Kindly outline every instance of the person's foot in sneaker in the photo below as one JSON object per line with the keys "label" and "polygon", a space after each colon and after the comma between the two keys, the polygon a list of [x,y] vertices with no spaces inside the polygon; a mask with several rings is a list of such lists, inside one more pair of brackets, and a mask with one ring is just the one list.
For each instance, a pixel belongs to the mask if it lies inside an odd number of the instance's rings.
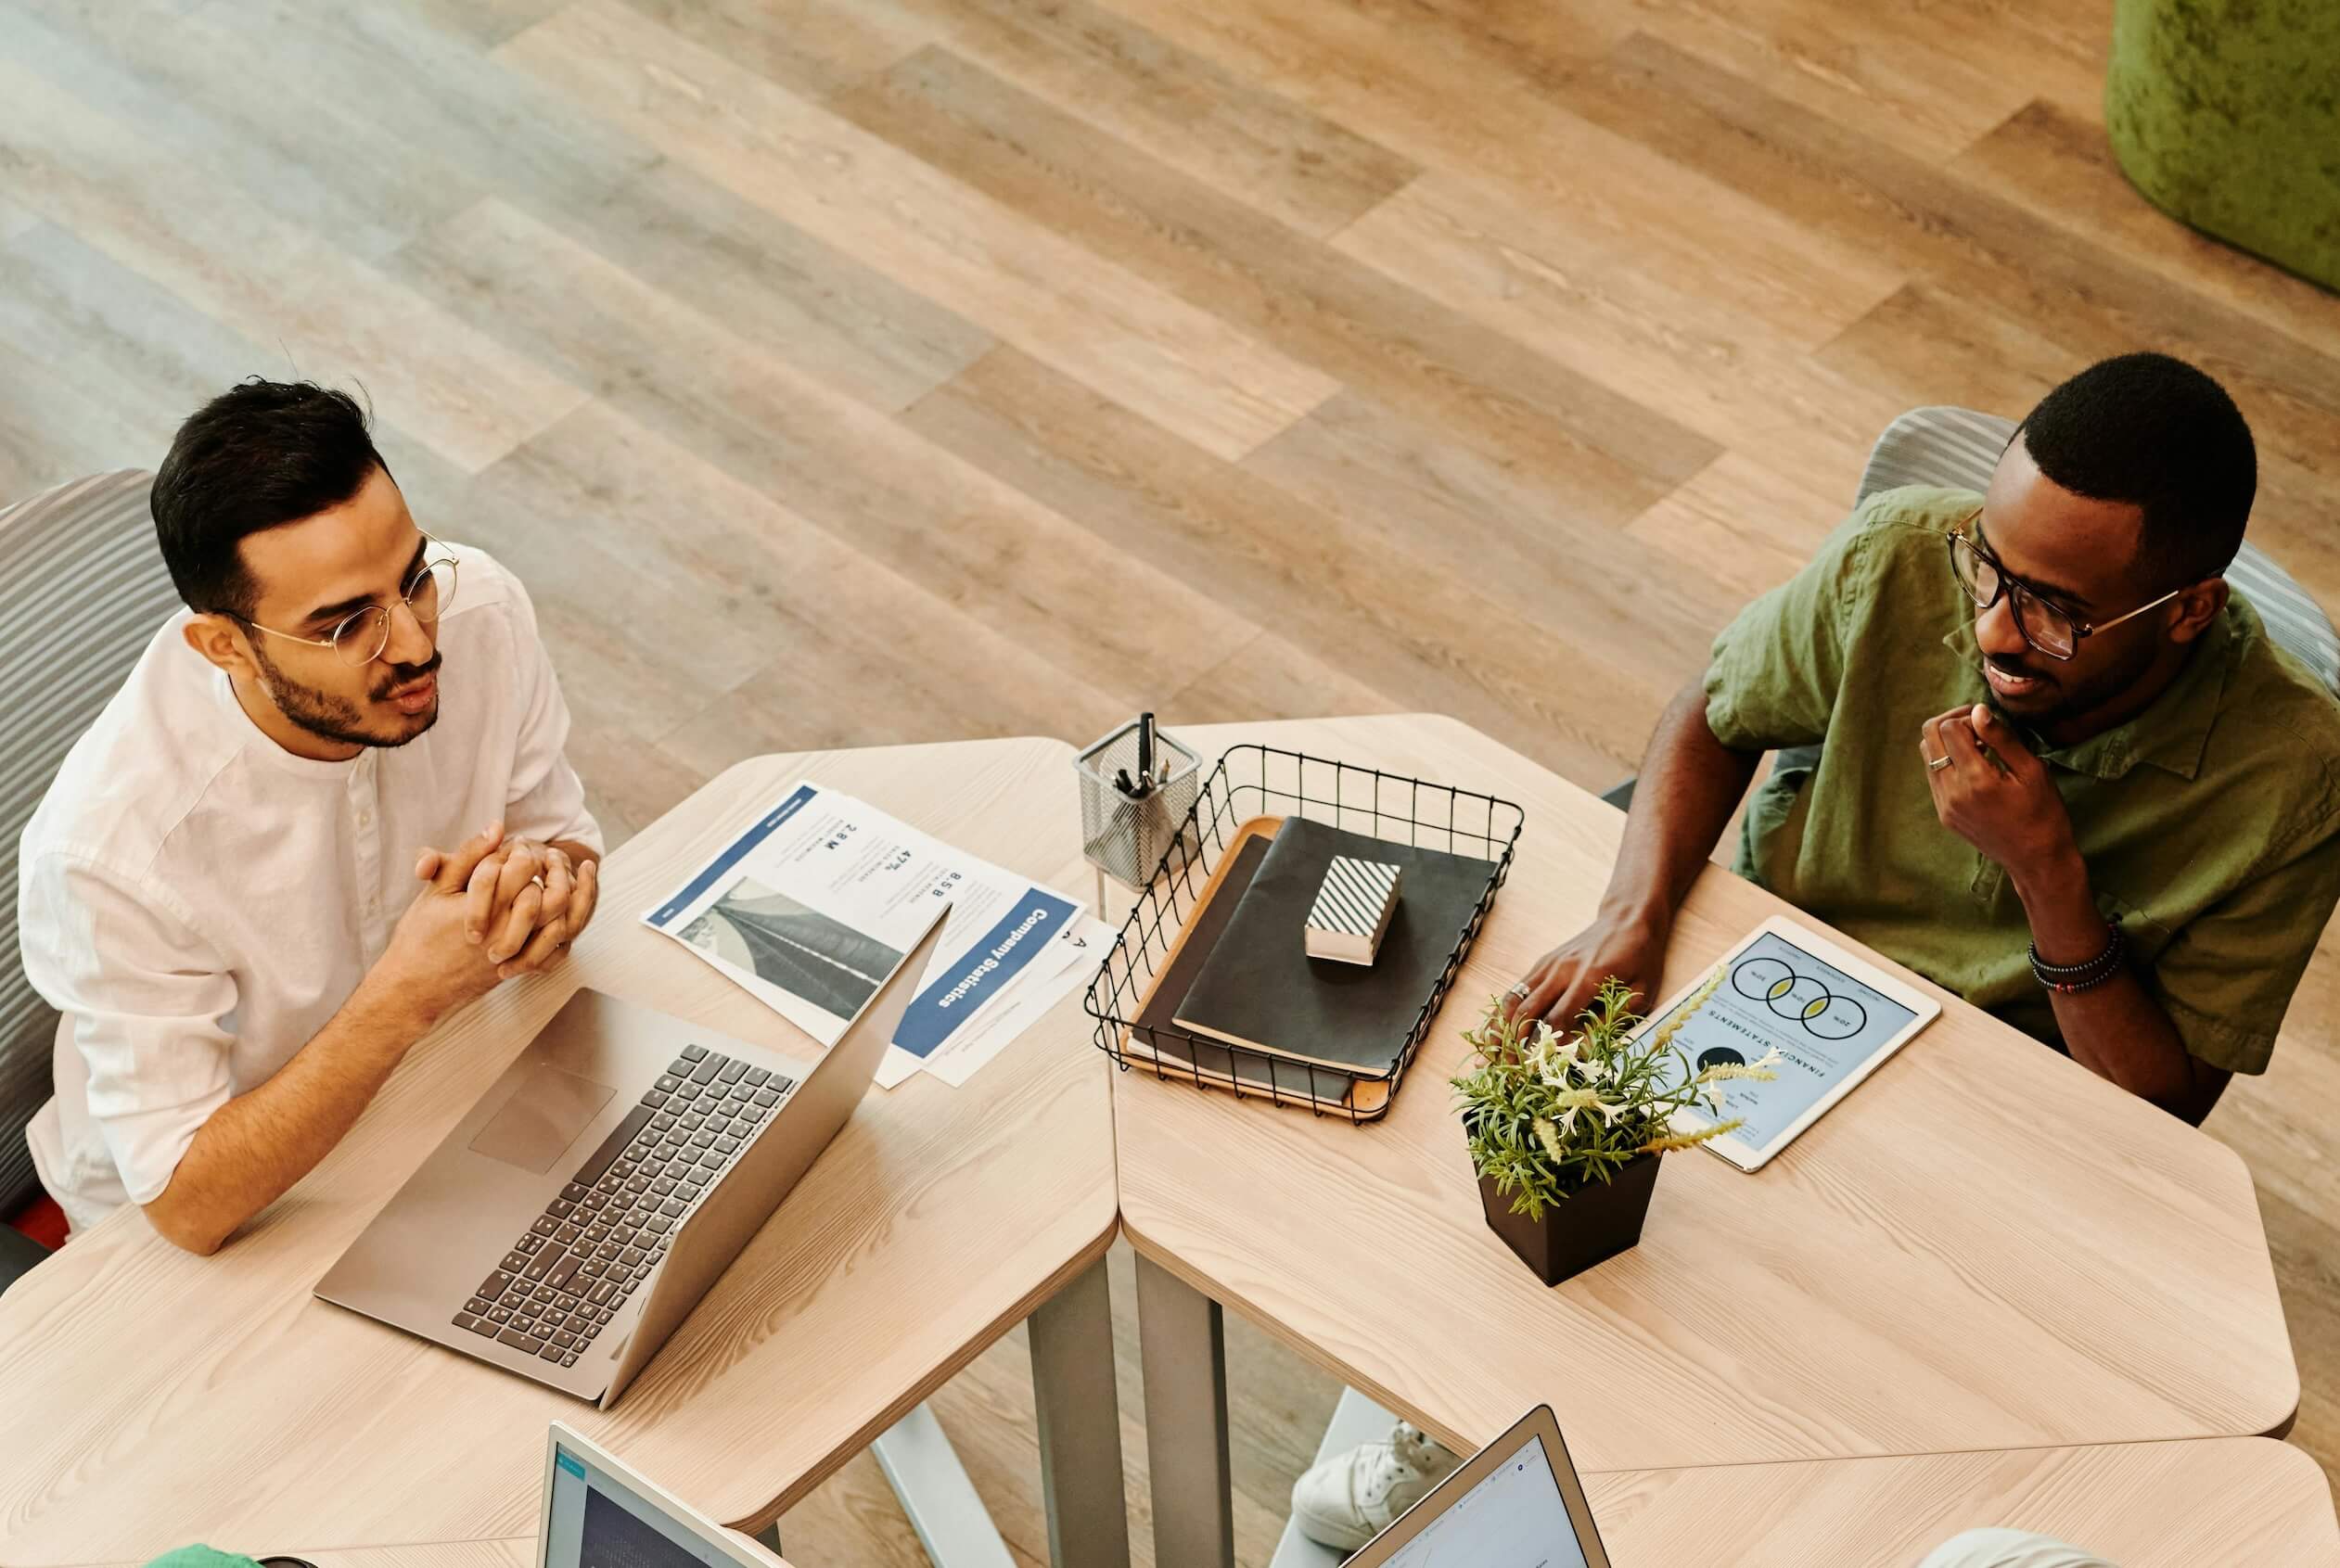
{"label": "person's foot in sneaker", "polygon": [[1460,1461],[1411,1424],[1400,1421],[1387,1441],[1368,1443],[1316,1464],[1296,1482],[1292,1494],[1293,1520],[1301,1534],[1317,1544],[1353,1553],[1454,1471]]}

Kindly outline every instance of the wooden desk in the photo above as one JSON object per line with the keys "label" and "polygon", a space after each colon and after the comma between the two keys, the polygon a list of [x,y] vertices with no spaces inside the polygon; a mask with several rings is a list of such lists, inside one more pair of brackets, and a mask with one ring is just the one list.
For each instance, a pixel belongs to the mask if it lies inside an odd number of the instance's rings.
{"label": "wooden desk", "polygon": [[[289,1551],[277,1554],[300,1557],[320,1568],[533,1568],[537,1542],[532,1536],[507,1539],[428,1543]],[[148,1558],[93,1566],[96,1568],[142,1568]]]}
{"label": "wooden desk", "polygon": [[[1147,1385],[1158,1550],[1164,1563],[1222,1562],[1223,1500],[1211,1501],[1223,1387],[1192,1370],[1212,1364],[1219,1307],[1231,1307],[1456,1448],[1477,1448],[1539,1400],[1552,1404],[1584,1470],[1615,1470],[2252,1434],[2285,1427],[2299,1386],[2248,1173],[2234,1153],[1934,988],[1946,1014],[1758,1175],[1700,1154],[1667,1157],[1639,1247],[1554,1289],[1539,1285],[1486,1227],[1446,1082],[1466,1053],[1458,1032],[1541,953],[1590,919],[1614,858],[1622,815],[1489,738],[1439,716],[1171,728],[1205,756],[1253,740],[1493,792],[1527,810],[1517,862],[1387,1119],[1362,1128],[1127,1071],[1113,1083],[1124,1230],[1138,1253],[1146,1365],[1185,1369],[1162,1399]],[[1784,905],[1718,868],[1701,878],[1677,924],[1669,976],[1676,983]]]}
{"label": "wooden desk", "polygon": [[1832,1568],[1910,1568],[1939,1543],[1970,1527],[2001,1526],[2039,1531],[2089,1549],[2124,1568],[2195,1568],[2213,1563],[2330,1565],[2340,1562],[2340,1532],[2327,1479],[2310,1456],[2286,1443],[2248,1437],[1659,1471],[1626,1471],[1586,1476],[1587,1492],[1616,1568],[1827,1563]]}
{"label": "wooden desk", "polygon": [[[299,1557],[319,1568],[533,1568],[537,1544],[533,1536],[495,1540],[406,1544],[392,1546],[335,1549],[275,1553]],[[748,1537],[740,1536],[736,1544],[764,1559],[774,1568],[790,1568],[784,1559],[776,1557]],[[143,1568],[145,1559],[135,1562],[98,1565],[102,1568]]]}
{"label": "wooden desk", "polygon": [[[1103,1398],[1113,1387],[1101,1259],[1117,1229],[1107,1068],[1072,997],[960,1090],[925,1077],[872,1098],[612,1413],[605,1413],[312,1298],[311,1285],[569,993],[584,982],[737,1036],[804,1054],[816,1046],[637,916],[795,779],[808,776],[860,797],[977,854],[1068,889],[1088,886],[1068,746],[1024,739],[761,759],[729,771],[611,857],[599,917],[560,970],[502,988],[418,1046],[333,1156],[213,1259],[178,1253],[130,1211],[94,1228],[0,1299],[0,1361],[11,1370],[0,1418],[0,1560],[18,1566],[147,1557],[188,1536],[348,1546],[389,1540],[505,1538],[533,1531],[546,1422],[559,1417],[712,1516],[751,1533],[770,1522],[1021,1319],[1076,1281],[1084,1319],[1042,1337],[1102,1350]],[[1106,1469],[1094,1442],[1056,1457],[1052,1480],[1080,1490]],[[1123,1529],[1117,1426],[1109,1408],[1111,1514],[1099,1528]]]}

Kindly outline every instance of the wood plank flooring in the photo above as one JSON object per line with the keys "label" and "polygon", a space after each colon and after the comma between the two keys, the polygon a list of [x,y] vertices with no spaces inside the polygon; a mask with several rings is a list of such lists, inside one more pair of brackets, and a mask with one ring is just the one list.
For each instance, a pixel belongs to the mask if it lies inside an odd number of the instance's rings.
{"label": "wood plank flooring", "polygon": [[[343,8],[281,0],[7,0],[0,6],[0,498],[103,467],[155,463],[185,412],[240,376],[297,373],[365,387],[394,472],[429,526],[499,551],[531,583],[577,718],[572,750],[619,839],[738,758],[766,750],[1030,732],[1083,741],[1141,707],[1186,721],[1421,708],[1454,713],[1592,787],[1630,771],[1651,720],[1739,602],[1789,574],[1842,513],[1870,440],[1901,408],[1951,401],[2014,414],[2093,357],[2147,345],[2193,356],[2229,382],[2259,432],[2265,478],[2252,532],[2329,606],[2340,606],[2332,495],[2340,477],[2340,300],[2167,222],[2124,184],[2104,147],[2099,97],[2107,24],[2101,0],[1949,0],[1917,8],[1815,0],[417,0]],[[2268,1077],[2237,1084],[2210,1123],[2257,1174],[2305,1384],[2295,1439],[2340,1472],[2340,957],[2326,939]],[[1336,1391],[1277,1345],[1230,1319],[1240,1556],[1262,1562]],[[1022,1332],[986,1352],[936,1403],[1021,1563],[1045,1557]],[[907,1523],[864,1458],[784,1522],[791,1552],[806,1564],[921,1562]],[[1115,1256],[1131,1501],[1150,1563],[1127,1256]]]}

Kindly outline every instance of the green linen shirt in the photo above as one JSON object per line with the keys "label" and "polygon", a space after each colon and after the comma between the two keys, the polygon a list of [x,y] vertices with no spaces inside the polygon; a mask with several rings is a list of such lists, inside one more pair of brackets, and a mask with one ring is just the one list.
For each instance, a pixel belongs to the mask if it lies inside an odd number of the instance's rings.
{"label": "green linen shirt", "polygon": [[[1969,600],[1950,572],[1943,534],[1981,503],[1973,491],[1911,487],[1870,497],[1795,579],[1751,603],[1716,640],[1706,684],[1707,722],[1725,746],[1750,751],[1822,745],[1815,765],[1776,768],[1749,805],[1736,870],[1815,916],[2061,1051],[2050,995],[2029,973],[2027,918],[2003,871],[1938,822],[1917,745],[1924,720],[1959,705],[1988,701]],[[2236,592],[2169,689],[2132,720],[2063,749],[2022,736],[2047,763],[2068,810],[2100,910],[2122,922],[2142,977],[2195,1057],[2245,1074],[2264,1071],[2291,997],[2340,895],[2340,703],[2265,634],[2259,618]]]}

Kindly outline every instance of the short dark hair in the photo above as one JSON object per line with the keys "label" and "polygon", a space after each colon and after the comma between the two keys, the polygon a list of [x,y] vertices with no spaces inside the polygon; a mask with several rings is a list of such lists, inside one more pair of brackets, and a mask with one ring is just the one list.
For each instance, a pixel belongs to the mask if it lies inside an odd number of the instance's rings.
{"label": "short dark hair", "polygon": [[309,382],[273,382],[254,376],[211,400],[181,425],[154,480],[149,500],[160,547],[176,589],[192,610],[249,618],[257,590],[239,555],[242,539],[350,501],[377,467],[389,471],[370,438],[368,414],[350,394]]}
{"label": "short dark hair", "polygon": [[2065,490],[2097,500],[2137,504],[2142,511],[2139,560],[2148,575],[2173,586],[2221,573],[2239,550],[2255,495],[2257,474],[2255,444],[2246,421],[2226,390],[2211,376],[2179,359],[2155,352],[2136,352],[2101,361],[2052,389],[2028,414],[2018,430],[2043,476]]}

